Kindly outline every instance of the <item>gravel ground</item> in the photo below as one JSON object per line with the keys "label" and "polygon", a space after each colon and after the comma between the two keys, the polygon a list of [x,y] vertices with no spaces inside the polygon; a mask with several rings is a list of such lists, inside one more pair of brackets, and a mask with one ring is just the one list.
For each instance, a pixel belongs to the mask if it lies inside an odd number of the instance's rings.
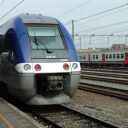
{"label": "gravel ground", "polygon": [[79,90],[78,89],[75,95],[69,103],[65,105],[68,106],[83,112],[89,113],[88,114],[98,118],[109,122],[119,126],[122,128],[128,128],[128,101],[127,101],[112,97],[90,92]]}

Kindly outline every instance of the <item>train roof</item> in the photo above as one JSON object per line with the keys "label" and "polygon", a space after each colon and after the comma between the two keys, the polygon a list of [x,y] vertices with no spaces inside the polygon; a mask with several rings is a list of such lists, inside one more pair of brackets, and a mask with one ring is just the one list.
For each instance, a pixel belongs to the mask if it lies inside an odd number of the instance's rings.
{"label": "train roof", "polygon": [[117,52],[115,53],[122,52],[128,52],[128,48],[123,48],[125,49],[110,49],[106,50],[94,51],[95,50],[91,51],[85,51],[87,50],[83,51],[78,51],[79,56],[80,55],[89,54],[99,54],[97,53],[102,54],[100,53],[108,54],[106,53],[110,54],[109,53],[111,54]]}
{"label": "train roof", "polygon": [[22,19],[23,23],[27,23],[25,24],[30,23],[40,23],[53,24],[58,24],[57,20],[55,18],[46,16],[39,14],[40,15],[34,14],[30,14],[26,13],[28,14],[22,14],[18,16]]}
{"label": "train roof", "polygon": [[10,19],[2,25],[0,27],[0,34],[2,35],[8,30],[6,29],[12,28],[12,25],[14,28],[14,24],[20,25],[21,24],[17,24],[17,19],[20,19],[23,24],[59,24],[57,20],[58,19],[56,19],[52,17],[46,16],[39,14],[40,15],[34,14],[30,14],[26,13],[28,14],[21,14],[17,16],[15,16],[15,17]]}

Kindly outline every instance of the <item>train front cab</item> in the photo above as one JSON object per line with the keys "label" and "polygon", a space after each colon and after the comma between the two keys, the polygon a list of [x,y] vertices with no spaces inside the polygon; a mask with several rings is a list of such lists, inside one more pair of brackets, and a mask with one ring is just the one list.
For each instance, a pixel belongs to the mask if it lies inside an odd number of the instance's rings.
{"label": "train front cab", "polygon": [[[59,28],[58,25],[53,25],[47,26],[49,25],[37,26],[29,26],[27,27],[30,40],[32,48],[32,52],[31,50],[32,56],[33,70],[35,75],[34,76],[35,83],[37,88],[36,89],[36,96],[27,101],[27,104],[54,104],[67,103],[74,94],[75,93],[79,83],[80,75],[80,66],[79,62],[75,61],[77,55],[75,50],[71,39],[66,30],[62,24],[61,23]],[[33,43],[33,38],[35,42],[37,40],[36,45],[34,41]],[[42,34],[38,31],[42,30]],[[37,30],[38,27],[41,30]],[[45,36],[41,35],[45,33]],[[48,42],[45,45],[44,42]],[[43,54],[42,51],[42,47],[43,49]],[[38,43],[38,47],[37,49],[37,45]]]}
{"label": "train front cab", "polygon": [[[5,36],[5,40],[4,42],[1,62],[1,66],[2,72],[1,79],[7,86],[9,93],[18,99],[27,104],[36,105],[43,105],[54,104],[67,103],[74,94],[78,86],[79,81],[80,77],[80,65],[77,59],[76,51],[75,51],[70,37],[65,28],[61,25],[59,32],[62,31],[60,37],[51,35],[53,31],[59,34],[56,25],[50,25],[50,30],[47,25],[43,25],[42,28],[45,27],[46,34],[43,30],[43,33],[45,38],[42,42],[41,32],[40,30],[36,32],[37,28],[41,28],[41,26],[32,26],[28,25],[27,28],[20,29],[20,32],[17,28],[8,30]],[[44,44],[44,42],[49,41],[48,43],[50,44],[50,39],[54,39],[55,37],[59,42],[62,37],[63,45],[59,44],[55,45],[54,44],[48,45]],[[56,49],[60,47],[63,49]],[[48,34],[52,36],[48,37]],[[20,26],[15,26],[18,27]]]}

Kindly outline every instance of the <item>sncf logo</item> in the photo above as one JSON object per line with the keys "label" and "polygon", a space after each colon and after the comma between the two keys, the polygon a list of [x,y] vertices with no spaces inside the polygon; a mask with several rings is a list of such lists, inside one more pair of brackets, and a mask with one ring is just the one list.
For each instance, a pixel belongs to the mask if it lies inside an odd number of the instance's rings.
{"label": "sncf logo", "polygon": [[56,58],[56,56],[46,56],[46,58]]}

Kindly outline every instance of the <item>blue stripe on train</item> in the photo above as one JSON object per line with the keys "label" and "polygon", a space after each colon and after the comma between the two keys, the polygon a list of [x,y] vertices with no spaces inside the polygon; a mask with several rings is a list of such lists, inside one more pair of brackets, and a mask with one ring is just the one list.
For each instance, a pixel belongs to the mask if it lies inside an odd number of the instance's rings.
{"label": "blue stripe on train", "polygon": [[64,26],[65,25],[61,25],[63,24],[59,21],[58,22],[60,27],[63,33],[64,37],[64,39],[68,48],[69,55],[70,57],[70,61],[76,61],[77,63],[78,59],[76,49],[74,45],[73,41],[70,35]]}
{"label": "blue stripe on train", "polygon": [[[14,52],[16,60],[15,59],[16,63],[25,63],[23,62],[27,63],[31,62],[31,47],[29,42],[29,38],[25,27],[20,17],[16,17],[14,20],[13,24],[13,28],[15,31],[16,36],[14,48]],[[60,27],[64,36],[64,39],[68,48],[69,55],[70,57],[70,61],[78,61],[77,53],[73,42],[70,35],[64,26],[58,21]]]}
{"label": "blue stripe on train", "polygon": [[27,63],[31,62],[31,49],[28,36],[27,32],[23,23],[20,17],[16,17],[14,20],[13,24],[13,28],[15,32],[16,37],[15,40],[14,49],[15,59],[16,63],[25,63],[23,62]]}

